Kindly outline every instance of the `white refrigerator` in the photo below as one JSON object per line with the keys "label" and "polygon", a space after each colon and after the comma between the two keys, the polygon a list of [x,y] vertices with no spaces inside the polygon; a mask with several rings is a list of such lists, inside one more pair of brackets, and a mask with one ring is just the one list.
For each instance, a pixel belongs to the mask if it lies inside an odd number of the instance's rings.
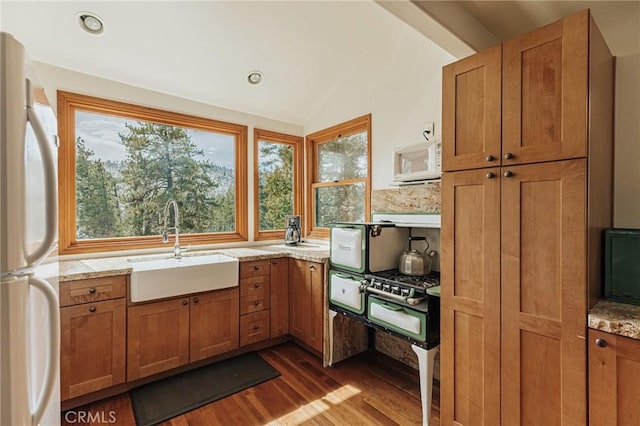
{"label": "white refrigerator", "polygon": [[0,425],[37,425],[54,426],[60,424],[59,374],[60,328],[57,283],[57,183],[55,134],[56,130],[55,117],[34,77],[23,46],[9,34],[0,31],[0,330]]}

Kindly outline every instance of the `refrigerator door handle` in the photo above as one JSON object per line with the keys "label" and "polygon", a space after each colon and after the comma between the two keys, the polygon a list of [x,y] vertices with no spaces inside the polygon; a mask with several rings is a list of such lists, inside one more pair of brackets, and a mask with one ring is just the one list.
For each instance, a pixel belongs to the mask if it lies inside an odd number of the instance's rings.
{"label": "refrigerator door handle", "polygon": [[59,373],[60,353],[60,322],[58,297],[55,290],[50,284],[43,280],[32,275],[29,279],[29,284],[40,290],[46,296],[49,318],[49,329],[50,343],[48,346],[49,352],[44,372],[44,380],[36,403],[32,411],[32,425],[38,425],[43,415],[55,388],[57,377]]}
{"label": "refrigerator door handle", "polygon": [[[45,183],[45,201],[46,221],[45,234],[41,245],[32,253],[26,253],[27,260],[29,264],[37,263],[45,257],[56,240],[58,216],[57,197],[57,191],[56,184],[57,180],[55,166],[49,142],[44,129],[37,116],[30,102],[27,106],[27,119],[31,124],[39,146],[42,155]],[[29,91],[30,82],[27,79],[27,90]]]}

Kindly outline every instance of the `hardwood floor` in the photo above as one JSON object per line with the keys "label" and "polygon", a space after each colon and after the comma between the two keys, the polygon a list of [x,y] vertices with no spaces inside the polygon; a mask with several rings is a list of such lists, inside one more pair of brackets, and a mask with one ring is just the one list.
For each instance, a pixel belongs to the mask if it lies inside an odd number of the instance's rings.
{"label": "hardwood floor", "polygon": [[[319,359],[293,343],[288,343],[260,351],[261,356],[280,372],[281,376],[174,418],[161,425],[169,426],[246,425],[414,425],[422,424],[418,372],[396,361],[376,352],[367,352],[344,361],[331,368],[323,368]],[[103,424],[114,418],[116,425],[135,425],[128,393],[81,407],[62,415],[62,425]],[[439,426],[439,388],[435,383],[431,425]],[[94,421],[78,422],[81,412],[92,413]]]}

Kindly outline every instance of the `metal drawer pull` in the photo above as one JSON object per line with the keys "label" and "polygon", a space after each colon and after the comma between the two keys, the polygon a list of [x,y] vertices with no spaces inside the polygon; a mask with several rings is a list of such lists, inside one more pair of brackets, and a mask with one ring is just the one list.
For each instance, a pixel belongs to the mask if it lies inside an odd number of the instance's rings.
{"label": "metal drawer pull", "polygon": [[403,311],[405,310],[401,307],[392,305],[386,303],[382,303],[378,305],[388,310],[395,311]]}
{"label": "metal drawer pull", "polygon": [[490,162],[495,160],[495,157],[493,155],[489,155],[486,157],[486,161]]}
{"label": "metal drawer pull", "polygon": [[90,294],[92,294],[96,293],[96,289],[94,288],[90,288],[89,291]]}
{"label": "metal drawer pull", "polygon": [[97,310],[95,306],[91,306],[89,310],[91,313],[97,312],[95,311]]}
{"label": "metal drawer pull", "polygon": [[509,171],[505,171],[504,173],[504,177],[509,178],[513,176],[513,172]]}
{"label": "metal drawer pull", "polygon": [[606,340],[599,338],[598,337],[595,341],[596,345],[602,348],[607,347],[608,344],[607,344]]}
{"label": "metal drawer pull", "polygon": [[260,287],[260,285],[261,284],[258,283],[254,284],[254,288],[256,288],[256,289]]}
{"label": "metal drawer pull", "polygon": [[194,304],[198,304],[199,303],[199,299],[200,298],[196,297],[193,299],[194,303]]}
{"label": "metal drawer pull", "polygon": [[309,268],[310,270],[314,270],[317,268],[313,265],[310,265]]}
{"label": "metal drawer pull", "polygon": [[256,271],[260,269],[261,267],[262,266],[256,265],[255,267],[254,265],[254,270],[256,270]]}
{"label": "metal drawer pull", "polygon": [[188,300],[183,300],[182,303],[182,305],[188,305],[189,301],[188,303]]}
{"label": "metal drawer pull", "polygon": [[272,260],[272,264],[274,265],[277,265],[278,263],[278,262],[274,260],[273,262]]}
{"label": "metal drawer pull", "polygon": [[260,305],[260,301],[255,301],[254,304],[255,306],[259,306]]}
{"label": "metal drawer pull", "polygon": [[259,328],[259,326],[258,325],[254,325],[253,328],[253,330],[258,330]]}
{"label": "metal drawer pull", "polygon": [[495,174],[492,172],[490,172],[486,174],[486,177],[489,179],[491,179],[495,178]]}
{"label": "metal drawer pull", "polygon": [[512,153],[508,152],[504,154],[504,159],[509,160],[514,158],[514,155]]}

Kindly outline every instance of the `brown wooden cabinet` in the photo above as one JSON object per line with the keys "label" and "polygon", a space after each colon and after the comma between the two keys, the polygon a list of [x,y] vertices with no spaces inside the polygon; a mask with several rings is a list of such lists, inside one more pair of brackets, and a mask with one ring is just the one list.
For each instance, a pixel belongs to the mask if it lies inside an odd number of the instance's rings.
{"label": "brown wooden cabinet", "polygon": [[610,425],[627,426],[634,426],[640,424],[640,385],[640,341],[595,330],[589,330],[589,425],[594,426],[606,426]]}
{"label": "brown wooden cabinet", "polygon": [[227,290],[223,290],[192,296],[190,302],[189,340],[190,342],[189,361],[193,362],[236,349],[239,345],[239,317],[238,290],[235,288]]}
{"label": "brown wooden cabinet", "polygon": [[[475,97],[462,90],[496,89],[487,63],[495,60],[498,49],[481,52],[475,62],[468,58],[443,70],[443,160],[446,170],[479,169],[444,173],[442,188],[442,353],[441,424],[476,425],[583,424],[587,423],[586,312],[599,296],[601,230],[611,226],[612,98],[613,88],[612,57],[588,12],[582,12],[502,45],[502,116],[501,158],[496,158],[487,137],[489,111],[487,93]],[[482,140],[476,141],[464,126],[477,126],[479,116],[485,124],[476,129]],[[475,99],[479,104],[472,107],[467,104]]]}
{"label": "brown wooden cabinet", "polygon": [[187,364],[189,360],[189,297],[174,299],[128,307],[127,370],[127,380],[131,381]]}
{"label": "brown wooden cabinet", "polygon": [[268,339],[270,336],[270,309],[272,297],[271,294],[271,260],[267,260],[241,262],[239,271],[240,281],[240,345],[244,346]]}
{"label": "brown wooden cabinet", "polygon": [[270,301],[271,319],[270,323],[271,329],[271,338],[282,336],[289,333],[289,258],[271,259],[270,272],[270,280],[271,290]]}
{"label": "brown wooden cabinet", "polygon": [[[60,360],[61,376],[61,401],[73,398],[125,382],[126,312],[126,302],[124,298],[113,299],[109,300],[64,307],[60,309],[61,331],[61,356]],[[85,283],[74,282],[74,285],[86,284],[91,285],[90,280]],[[66,284],[61,282],[61,293],[65,290]]]}
{"label": "brown wooden cabinet", "polygon": [[289,263],[290,289],[290,331],[293,336],[317,352],[322,353],[323,349],[323,314],[324,292],[324,264],[295,259],[290,259]]}

